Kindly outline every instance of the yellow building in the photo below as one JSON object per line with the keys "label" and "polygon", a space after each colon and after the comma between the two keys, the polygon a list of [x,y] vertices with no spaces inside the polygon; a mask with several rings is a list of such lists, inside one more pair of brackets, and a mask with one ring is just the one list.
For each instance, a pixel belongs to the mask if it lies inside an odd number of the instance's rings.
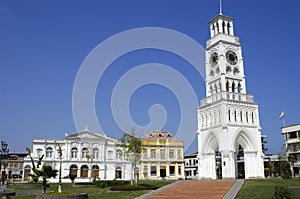
{"label": "yellow building", "polygon": [[148,133],[142,141],[142,145],[143,149],[142,155],[140,163],[140,179],[160,180],[161,179],[177,179],[181,178],[184,179],[184,145],[183,141],[176,141],[174,137],[169,132],[163,131],[153,131]]}

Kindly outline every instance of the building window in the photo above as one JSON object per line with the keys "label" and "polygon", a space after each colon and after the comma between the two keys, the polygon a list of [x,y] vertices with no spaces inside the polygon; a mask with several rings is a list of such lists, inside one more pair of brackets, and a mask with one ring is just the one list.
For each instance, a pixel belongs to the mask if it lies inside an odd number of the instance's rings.
{"label": "building window", "polygon": [[175,150],[171,149],[169,151],[169,158],[174,158],[174,151]]}
{"label": "building window", "polygon": [[165,159],[165,149],[161,149],[160,151],[160,155],[161,159]]}
{"label": "building window", "polygon": [[144,177],[148,177],[148,167],[146,166],[145,165],[143,171]]}
{"label": "building window", "polygon": [[93,157],[94,159],[98,159],[99,157],[99,149],[95,148],[93,150]]}
{"label": "building window", "polygon": [[181,150],[179,148],[177,151],[177,158],[181,158]]}
{"label": "building window", "polygon": [[147,149],[143,149],[143,158],[146,159],[148,158]]}
{"label": "building window", "polygon": [[175,166],[170,166],[170,175],[173,176],[175,175]]}
{"label": "building window", "polygon": [[53,150],[52,147],[48,147],[46,150],[46,157],[52,157]]}
{"label": "building window", "polygon": [[181,166],[178,166],[178,175],[181,175]]}
{"label": "building window", "polygon": [[37,149],[37,156],[40,158],[42,155],[42,149],[38,148],[40,149]]}
{"label": "building window", "polygon": [[151,158],[153,158],[151,159],[156,158],[156,149],[151,149]]}
{"label": "building window", "polygon": [[296,132],[291,132],[289,133],[289,137],[290,139],[297,138],[297,132],[295,131]]}
{"label": "building window", "polygon": [[122,160],[122,152],[119,148],[116,152],[116,157],[118,160]]}
{"label": "building window", "polygon": [[151,176],[156,176],[157,175],[157,171],[156,168],[157,170],[156,166],[151,166]]}
{"label": "building window", "polygon": [[108,155],[108,159],[111,160],[113,159],[112,155],[113,157],[113,153],[110,149],[107,153]]}
{"label": "building window", "polygon": [[76,147],[73,147],[71,150],[71,158],[77,158],[78,150]]}
{"label": "building window", "polygon": [[87,148],[83,148],[82,151],[82,158],[87,158],[88,156],[88,154],[89,152]]}

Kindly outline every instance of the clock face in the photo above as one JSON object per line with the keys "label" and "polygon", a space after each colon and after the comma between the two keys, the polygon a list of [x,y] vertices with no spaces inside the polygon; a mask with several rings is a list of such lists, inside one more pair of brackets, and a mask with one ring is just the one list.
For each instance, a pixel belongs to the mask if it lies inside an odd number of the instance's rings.
{"label": "clock face", "polygon": [[236,65],[238,61],[238,58],[235,52],[231,50],[228,50],[226,53],[226,59],[228,63],[232,65]]}
{"label": "clock face", "polygon": [[212,66],[216,66],[218,62],[218,54],[215,52],[211,54],[210,59],[210,65]]}

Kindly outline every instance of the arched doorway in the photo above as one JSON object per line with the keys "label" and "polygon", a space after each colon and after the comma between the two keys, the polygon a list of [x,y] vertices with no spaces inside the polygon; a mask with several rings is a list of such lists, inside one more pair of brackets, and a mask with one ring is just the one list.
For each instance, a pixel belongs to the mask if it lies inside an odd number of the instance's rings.
{"label": "arched doorway", "polygon": [[85,178],[89,177],[88,176],[88,166],[86,165],[82,165],[81,168],[81,173],[80,177]]}
{"label": "arched doorway", "polygon": [[240,145],[238,145],[236,152],[236,168],[237,174],[236,178],[243,179],[245,178],[245,166],[244,151],[243,147]]}
{"label": "arched doorway", "polygon": [[30,181],[30,177],[31,167],[30,165],[26,165],[24,168],[24,179],[23,177],[24,181]]}
{"label": "arched doorway", "polygon": [[214,133],[212,132],[211,132],[207,134],[206,133],[207,137],[203,136],[203,144],[200,151],[201,151],[198,155],[198,175],[200,179],[218,179],[222,178],[222,172],[223,174],[222,167],[222,161],[221,150],[219,150],[219,145],[218,140]]}
{"label": "arched doorway", "polygon": [[115,178],[118,179],[122,179],[122,171],[121,167],[117,167],[115,173]]}
{"label": "arched doorway", "polygon": [[92,168],[92,177],[94,178],[98,178],[99,176],[99,166],[97,165],[93,165]]}
{"label": "arched doorway", "polygon": [[221,154],[218,149],[217,149],[215,153],[216,167],[216,178],[218,179],[222,179],[222,158]]}
{"label": "arched doorway", "polygon": [[70,175],[75,175],[77,178],[77,173],[78,169],[77,165],[73,164],[70,166]]}

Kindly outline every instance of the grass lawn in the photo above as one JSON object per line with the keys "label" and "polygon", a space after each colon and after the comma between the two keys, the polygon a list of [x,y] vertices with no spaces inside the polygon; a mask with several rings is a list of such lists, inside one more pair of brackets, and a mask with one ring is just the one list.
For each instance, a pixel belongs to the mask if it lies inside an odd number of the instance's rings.
{"label": "grass lawn", "polygon": [[[126,199],[131,199],[144,194],[151,191],[151,190],[130,191],[117,191],[113,192],[108,189],[110,188],[99,188],[94,185],[81,185],[83,186],[78,185],[74,186],[71,184],[62,184],[62,190],[63,192],[74,193],[88,193],[89,198],[92,199],[96,199],[100,198],[111,199],[119,198]],[[159,186],[163,186],[171,183],[175,181],[156,182],[146,181],[141,181],[141,182],[145,183],[154,184],[152,183],[159,185]],[[24,196],[19,196],[13,197],[11,198],[20,199],[34,199],[37,197],[34,195],[28,195]],[[46,189],[49,190],[57,191],[57,184],[51,184],[49,188]],[[19,187],[13,187],[13,186],[9,188],[21,188]]]}
{"label": "grass lawn", "polygon": [[239,192],[236,198],[237,199],[242,199],[247,198],[247,199],[251,198],[256,199],[271,199],[274,193],[276,185],[277,186],[282,186],[291,187],[300,186],[300,179],[290,179],[286,180],[277,178],[275,179],[271,179],[251,180],[246,180]]}

